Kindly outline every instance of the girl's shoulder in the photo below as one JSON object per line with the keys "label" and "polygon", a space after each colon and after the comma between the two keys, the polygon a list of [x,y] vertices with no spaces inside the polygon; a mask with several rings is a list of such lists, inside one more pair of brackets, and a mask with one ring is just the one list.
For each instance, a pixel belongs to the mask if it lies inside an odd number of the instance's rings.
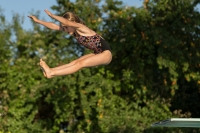
{"label": "girl's shoulder", "polygon": [[81,36],[92,36],[98,33],[96,33],[96,32],[91,29],[87,27],[83,28],[78,28],[76,31],[77,34]]}

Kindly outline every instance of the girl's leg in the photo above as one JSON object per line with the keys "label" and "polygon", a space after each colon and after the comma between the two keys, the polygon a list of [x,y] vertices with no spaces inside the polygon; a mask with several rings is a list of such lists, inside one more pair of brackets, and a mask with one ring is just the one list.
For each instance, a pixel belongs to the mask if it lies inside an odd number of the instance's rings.
{"label": "girl's leg", "polygon": [[[70,66],[74,65],[76,62],[86,58],[94,55],[95,54],[89,54],[82,56],[79,58],[67,64],[62,65],[57,67],[51,68],[51,70],[56,70],[63,69]],[[42,72],[43,70],[43,74],[46,78],[47,76],[43,68],[41,66]],[[44,61],[45,65],[46,65],[46,64]]]}
{"label": "girl's leg", "polygon": [[82,56],[79,58],[67,64],[62,65],[57,67],[51,68],[53,70],[57,70],[61,69],[74,65],[76,62],[86,58],[94,55],[95,54],[88,54],[83,56]]}
{"label": "girl's leg", "polygon": [[110,51],[107,50],[100,54],[94,55],[93,55],[78,61],[74,64],[70,66],[66,67],[62,69],[54,70],[50,69],[45,62],[41,60],[40,62],[41,68],[42,66],[45,71],[48,79],[49,78],[56,76],[66,75],[74,73],[79,70],[85,67],[91,67],[101,65],[105,65],[110,63],[112,59],[112,55]]}

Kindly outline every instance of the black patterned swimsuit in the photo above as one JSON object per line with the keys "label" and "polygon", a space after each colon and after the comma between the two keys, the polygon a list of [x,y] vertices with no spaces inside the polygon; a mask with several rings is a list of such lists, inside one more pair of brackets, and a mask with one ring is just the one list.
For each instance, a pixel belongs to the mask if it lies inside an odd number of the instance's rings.
{"label": "black patterned swimsuit", "polygon": [[111,51],[110,47],[106,41],[100,36],[97,34],[96,34],[92,36],[82,36],[80,35],[77,37],[76,38],[79,44],[80,44],[89,49],[94,51],[94,54],[98,54],[103,52],[103,51],[107,50]]}

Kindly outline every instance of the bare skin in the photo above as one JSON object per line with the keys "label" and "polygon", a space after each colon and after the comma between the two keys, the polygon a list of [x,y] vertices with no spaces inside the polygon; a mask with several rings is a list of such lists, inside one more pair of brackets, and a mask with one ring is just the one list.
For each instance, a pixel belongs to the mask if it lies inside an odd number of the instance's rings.
{"label": "bare skin", "polygon": [[[85,55],[67,64],[60,66],[52,68],[50,68],[41,58],[39,63],[43,71],[44,76],[48,78],[51,78],[57,76],[67,75],[72,74],[83,68],[92,67],[102,65],[106,65],[110,63],[112,59],[112,53],[108,50],[105,51],[99,54],[93,54],[93,53]],[[59,21],[62,25],[62,30],[63,28],[65,33],[66,32],[71,35],[73,35],[75,31],[79,34],[83,36],[92,36],[96,34],[93,30],[90,29],[86,26],[82,24],[71,21],[68,20],[62,17],[54,15],[50,12],[47,10],[44,11],[51,17]],[[53,30],[61,30],[61,28],[60,26],[53,23],[49,22],[42,21],[38,19],[34,16],[30,15],[31,16],[27,16],[33,20],[33,21]]]}

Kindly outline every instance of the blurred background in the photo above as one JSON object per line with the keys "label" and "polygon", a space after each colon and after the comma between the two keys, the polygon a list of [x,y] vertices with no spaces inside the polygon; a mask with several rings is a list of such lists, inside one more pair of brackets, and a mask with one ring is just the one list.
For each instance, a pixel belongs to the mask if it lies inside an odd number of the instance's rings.
{"label": "blurred background", "polygon": [[[200,118],[200,68],[200,55],[199,51],[200,47],[200,25],[199,0],[122,0],[78,0],[74,1],[66,0],[49,0],[48,3],[43,1],[24,1],[20,0],[12,1],[7,0],[0,2],[0,133],[62,133],[66,132],[85,133],[177,133],[196,133],[200,132],[200,128],[152,128],[151,124],[158,121],[169,118]],[[38,64],[40,58],[46,61],[52,68],[69,62],[91,52],[79,45],[73,37],[61,32],[51,30],[47,28],[32,22],[27,16],[32,14],[43,20],[59,23],[49,17],[44,13],[44,9],[48,9],[57,15],[61,15],[68,11],[72,11],[82,18],[88,26],[106,39],[111,47],[113,56],[113,60],[109,65],[90,68],[85,68],[73,74],[50,79],[46,79],[43,75]]]}

